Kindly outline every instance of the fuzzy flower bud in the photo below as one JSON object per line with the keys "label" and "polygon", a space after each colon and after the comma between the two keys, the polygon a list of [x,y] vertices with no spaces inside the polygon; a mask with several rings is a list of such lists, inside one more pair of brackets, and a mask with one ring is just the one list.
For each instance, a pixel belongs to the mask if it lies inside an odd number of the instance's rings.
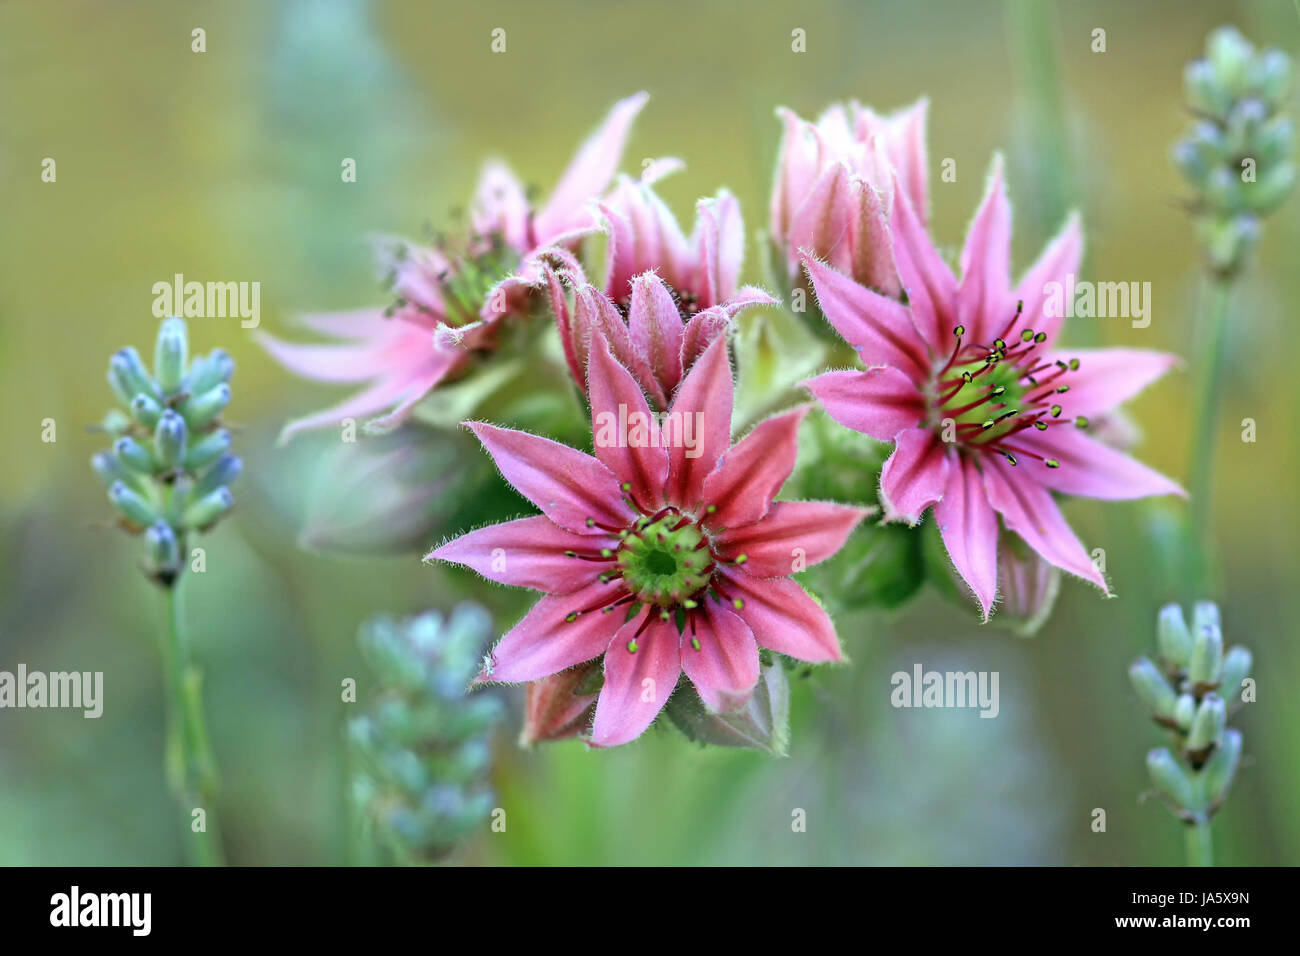
{"label": "fuzzy flower bud", "polygon": [[494,800],[486,777],[491,764],[490,733],[504,711],[500,699],[489,694],[467,695],[466,688],[476,673],[490,636],[491,621],[481,608],[464,603],[448,617],[432,612],[404,620],[380,617],[364,624],[360,637],[361,652],[381,683],[367,714],[350,722],[349,734],[357,764],[352,783],[352,798],[366,830],[396,861],[407,864],[431,863],[449,853],[472,832],[487,826]]}
{"label": "fuzzy flower bud", "polygon": [[220,427],[220,415],[230,400],[229,380],[233,372],[233,360],[221,348],[190,363],[188,337],[184,320],[172,317],[162,322],[155,345],[155,364],[152,376],[135,348],[122,348],[110,358],[107,380],[122,408],[110,410],[100,426],[113,440],[112,450],[95,455],[90,464],[108,490],[108,498],[124,520],[123,528],[144,536],[144,569],[149,576],[165,587],[173,585],[183,567],[180,556],[186,553],[186,534],[210,528],[234,506],[228,486],[240,472],[240,460],[228,454],[232,441],[229,431]]}
{"label": "fuzzy flower bud", "polygon": [[1278,50],[1257,51],[1235,29],[1224,27],[1209,35],[1206,57],[1189,64],[1184,74],[1188,105],[1198,119],[1186,136],[1173,147],[1173,159],[1195,193],[1190,206],[1205,257],[1213,271],[1223,278],[1237,273],[1260,234],[1258,218],[1273,212],[1283,201],[1295,183],[1294,124],[1282,111],[1290,83],[1290,59]]}

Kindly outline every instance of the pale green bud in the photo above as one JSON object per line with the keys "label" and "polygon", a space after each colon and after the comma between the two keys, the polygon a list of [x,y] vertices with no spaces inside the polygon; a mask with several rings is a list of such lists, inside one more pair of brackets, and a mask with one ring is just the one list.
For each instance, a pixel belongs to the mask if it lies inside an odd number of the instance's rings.
{"label": "pale green bud", "polygon": [[228,384],[222,383],[205,392],[193,395],[181,405],[181,412],[191,428],[198,429],[210,424],[231,401],[231,392]]}
{"label": "pale green bud", "polygon": [[1199,808],[1197,789],[1187,771],[1167,748],[1158,748],[1150,751],[1147,756],[1147,766],[1150,778],[1157,789],[1167,796],[1177,807],[1194,812]]}
{"label": "pale green bud", "polygon": [[[1217,607],[1213,623],[1209,623],[1209,617],[1204,618],[1198,613],[1196,617],[1196,632],[1194,636],[1192,654],[1188,668],[1188,677],[1194,686],[1211,686],[1217,684],[1220,678],[1222,666],[1222,635],[1217,622]],[[1204,605],[1198,605],[1198,609]]]}
{"label": "pale green bud", "polygon": [[188,358],[188,339],[186,326],[184,320],[177,317],[169,317],[162,322],[156,339],[154,372],[165,395],[174,394],[181,386]]}
{"label": "pale green bud", "polygon": [[1225,700],[1235,703],[1240,702],[1243,681],[1249,676],[1252,663],[1252,655],[1249,649],[1240,645],[1231,648],[1224,657],[1222,672],[1220,691]]}
{"label": "pale green bud", "polygon": [[1157,642],[1161,658],[1171,667],[1179,669],[1185,668],[1189,664],[1192,648],[1192,637],[1187,625],[1181,608],[1176,604],[1170,604],[1161,609],[1157,623]]}
{"label": "pale green bud", "polygon": [[184,465],[187,469],[194,470],[199,469],[214,461],[229,450],[232,444],[231,434],[226,429],[220,429],[207,435],[198,441],[191,443],[184,459]]}
{"label": "pale green bud", "polygon": [[1240,762],[1243,740],[1240,731],[1231,728],[1224,731],[1219,746],[1202,768],[1201,773],[1203,777],[1207,796],[1212,806],[1216,807],[1224,801],[1231,786]]}
{"label": "pale green bud", "polygon": [[1143,656],[1131,665],[1129,673],[1134,688],[1141,700],[1154,715],[1172,719],[1177,701],[1175,691],[1153,663]]}
{"label": "pale green bud", "polygon": [[1226,708],[1223,701],[1218,695],[1211,693],[1205,696],[1200,705],[1193,720],[1186,743],[1187,750],[1195,752],[1204,750],[1218,742],[1222,733],[1226,719]]}
{"label": "pale green bud", "polygon": [[147,527],[159,521],[160,515],[154,506],[140,494],[128,487],[124,482],[118,481],[111,486],[108,493],[109,500],[127,520],[136,525]]}
{"label": "pale green bud", "polygon": [[143,445],[130,436],[123,436],[114,442],[114,450],[118,458],[125,467],[142,475],[152,475],[156,469],[154,458],[150,451]]}
{"label": "pale green bud", "polygon": [[167,409],[160,417],[154,436],[154,454],[161,467],[168,470],[178,468],[185,458],[187,438],[187,429],[185,419],[172,409]]}
{"label": "pale green bud", "polygon": [[206,529],[230,511],[234,502],[233,496],[228,488],[223,487],[198,498],[186,507],[181,522],[186,528],[197,529]]}
{"label": "pale green bud", "polygon": [[1190,729],[1196,712],[1196,700],[1192,695],[1184,693],[1178,697],[1175,707],[1174,714],[1177,725],[1185,731]]}

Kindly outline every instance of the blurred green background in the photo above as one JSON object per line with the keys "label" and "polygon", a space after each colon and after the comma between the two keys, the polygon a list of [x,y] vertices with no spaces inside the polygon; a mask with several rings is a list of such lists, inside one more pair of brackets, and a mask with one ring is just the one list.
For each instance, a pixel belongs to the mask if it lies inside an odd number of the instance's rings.
{"label": "blurred green background", "polygon": [[[0,668],[103,670],[107,702],[99,721],[71,711],[0,711],[0,864],[176,863],[183,858],[162,771],[162,690],[154,644],[159,598],[136,567],[138,547],[107,527],[110,509],[86,462],[103,440],[87,431],[112,401],[103,373],[114,349],[153,342],[152,283],[172,277],[262,282],[262,328],[283,332],[296,312],[381,303],[363,238],[369,232],[413,233],[465,201],[484,155],[504,154],[527,181],[548,189],[578,142],[616,98],[642,88],[652,92],[624,160],[680,155],[689,167],[661,188],[679,214],[724,183],[741,198],[749,231],[763,228],[781,104],[808,115],[850,96],[884,109],[931,96],[930,158],[956,158],[956,183],[931,182],[934,227],[945,242],[959,243],[993,150],[1007,152],[1016,217],[1015,266],[1024,267],[1072,204],[1085,213],[1091,278],[1152,282],[1155,319],[1145,331],[1111,319],[1075,323],[1074,342],[1161,348],[1192,355],[1198,264],[1167,148],[1183,127],[1181,72],[1213,26],[1232,21],[1254,42],[1297,52],[1300,17],[1291,1],[1061,3],[1035,25],[1035,4],[986,2],[765,3],[388,3],[339,0],[191,4],[63,1],[0,4],[0,486]],[[1152,647],[1154,612],[1171,594],[1144,541],[1145,505],[1072,502],[1067,512],[1088,547],[1106,547],[1115,600],[1068,581],[1051,623],[1033,640],[1019,640],[928,594],[897,616],[865,615],[837,622],[854,664],[797,682],[791,758],[697,748],[668,730],[611,753],[570,742],[524,752],[514,745],[518,709],[500,735],[495,779],[509,827],[474,839],[456,858],[467,863],[932,863],[1161,864],[1182,862],[1180,829],[1157,801],[1142,802],[1145,750],[1162,742],[1128,687],[1129,660]],[[355,646],[357,626],[367,615],[452,605],[460,582],[412,558],[348,559],[299,549],[300,507],[320,443],[273,447],[283,421],[343,396],[287,377],[232,318],[191,321],[195,349],[225,346],[239,361],[232,412],[246,466],[234,518],[206,540],[208,572],[191,580],[188,601],[223,786],[220,808],[229,860],[243,864],[330,864],[344,859],[342,725],[341,678],[367,680]],[[1294,373],[1300,201],[1269,221],[1261,254],[1234,301],[1216,509],[1225,632],[1254,648],[1260,700],[1238,714],[1249,759],[1214,830],[1222,863],[1300,864],[1300,721],[1295,478],[1300,380]],[[1000,671],[1002,715],[890,709],[889,674],[919,661],[929,668]],[[1163,472],[1186,479],[1190,378],[1177,372],[1131,407],[1146,432],[1140,455]],[[528,601],[496,591],[504,628]],[[340,183],[341,158],[357,158],[358,183]],[[507,29],[507,53],[489,52],[492,28]],[[57,184],[40,182],[42,158],[57,159]],[[1258,421],[1258,443],[1240,442],[1243,417]],[[207,30],[207,53],[190,52],[192,28]],[[790,52],[793,28],[806,29],[808,53]],[[1090,52],[1093,28],[1107,30],[1107,52]],[[1107,810],[1107,833],[1090,832],[1095,807]],[[57,442],[39,440],[45,417],[57,419]],[[807,811],[807,833],[791,832],[792,809]]]}

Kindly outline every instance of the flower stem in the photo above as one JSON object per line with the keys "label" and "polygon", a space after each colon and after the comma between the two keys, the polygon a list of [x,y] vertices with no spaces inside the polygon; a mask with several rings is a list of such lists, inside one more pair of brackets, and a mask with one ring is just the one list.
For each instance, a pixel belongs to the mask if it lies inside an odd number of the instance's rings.
{"label": "flower stem", "polygon": [[1188,544],[1193,564],[1188,582],[1190,596],[1195,597],[1210,593],[1211,542],[1210,531],[1223,359],[1231,286],[1231,279],[1211,276],[1200,339],[1199,376],[1196,385],[1196,436],[1189,484],[1190,503]]}
{"label": "flower stem", "polygon": [[1192,824],[1185,827],[1185,839],[1187,866],[1209,867],[1213,866],[1213,847],[1210,820],[1202,818]]}
{"label": "flower stem", "polygon": [[[180,592],[181,578],[165,590],[165,640],[163,651],[168,703],[168,719],[166,760],[170,785],[180,804],[182,831],[187,841],[187,857],[194,866],[223,866],[215,803],[216,773],[203,714],[200,673],[191,663],[184,627]],[[198,823],[193,813],[202,808],[202,827],[196,830]]]}

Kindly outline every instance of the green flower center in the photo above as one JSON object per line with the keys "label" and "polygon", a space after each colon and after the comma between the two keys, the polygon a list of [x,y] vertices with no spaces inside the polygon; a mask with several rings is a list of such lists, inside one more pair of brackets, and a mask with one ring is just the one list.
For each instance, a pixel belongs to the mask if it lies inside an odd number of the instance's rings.
{"label": "green flower center", "polygon": [[625,533],[617,553],[617,561],[622,578],[628,588],[638,600],[667,608],[683,605],[707,586],[711,578],[714,562],[705,536],[693,520],[675,511],[670,511],[660,516],[644,518]]}

